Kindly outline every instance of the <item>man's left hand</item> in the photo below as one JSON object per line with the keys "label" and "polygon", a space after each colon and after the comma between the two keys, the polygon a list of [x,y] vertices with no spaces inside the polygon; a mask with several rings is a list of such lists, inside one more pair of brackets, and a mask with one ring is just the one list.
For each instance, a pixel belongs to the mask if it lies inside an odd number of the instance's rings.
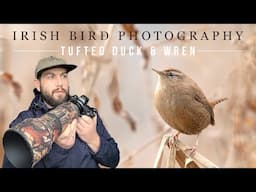
{"label": "man's left hand", "polygon": [[98,151],[100,144],[100,138],[97,132],[96,128],[97,120],[97,116],[96,116],[92,118],[85,115],[83,116],[78,118],[77,125],[77,130],[76,128],[77,133],[80,138],[81,139],[89,145],[92,150],[96,153]]}

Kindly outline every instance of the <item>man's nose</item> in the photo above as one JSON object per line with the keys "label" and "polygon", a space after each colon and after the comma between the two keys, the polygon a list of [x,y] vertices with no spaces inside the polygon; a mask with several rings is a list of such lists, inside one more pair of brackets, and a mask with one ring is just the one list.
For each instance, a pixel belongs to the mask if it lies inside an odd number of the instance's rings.
{"label": "man's nose", "polygon": [[57,86],[62,86],[63,84],[63,80],[59,75],[57,78]]}

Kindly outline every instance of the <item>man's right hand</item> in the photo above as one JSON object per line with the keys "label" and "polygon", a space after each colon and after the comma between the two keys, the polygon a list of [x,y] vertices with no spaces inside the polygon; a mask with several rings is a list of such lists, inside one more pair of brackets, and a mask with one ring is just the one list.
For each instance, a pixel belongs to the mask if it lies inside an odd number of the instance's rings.
{"label": "man's right hand", "polygon": [[60,146],[60,147],[65,149],[69,149],[73,146],[75,142],[76,132],[77,123],[77,119],[74,119],[71,124],[68,125],[68,126],[61,134],[56,140],[55,143]]}

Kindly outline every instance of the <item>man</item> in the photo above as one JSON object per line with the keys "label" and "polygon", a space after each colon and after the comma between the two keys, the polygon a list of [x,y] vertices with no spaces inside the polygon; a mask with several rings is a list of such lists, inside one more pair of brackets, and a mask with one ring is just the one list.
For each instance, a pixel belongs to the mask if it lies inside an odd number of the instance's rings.
{"label": "man", "polygon": [[[119,150],[117,144],[107,131],[98,113],[94,118],[89,117],[85,115],[74,120],[54,142],[50,151],[39,161],[32,167],[39,168],[96,168],[102,165],[107,167],[114,168],[119,164]],[[67,64],[63,59],[50,56],[40,60],[35,70],[35,75],[36,79],[34,81],[35,87],[34,92],[35,96],[30,105],[29,109],[20,113],[16,119],[12,121],[9,127],[11,128],[24,120],[28,118],[37,118],[46,113],[55,107],[64,102],[68,101],[70,97],[69,92],[69,88],[68,73],[76,68],[78,66],[71,64]],[[3,168],[10,168],[14,167],[4,154]]]}

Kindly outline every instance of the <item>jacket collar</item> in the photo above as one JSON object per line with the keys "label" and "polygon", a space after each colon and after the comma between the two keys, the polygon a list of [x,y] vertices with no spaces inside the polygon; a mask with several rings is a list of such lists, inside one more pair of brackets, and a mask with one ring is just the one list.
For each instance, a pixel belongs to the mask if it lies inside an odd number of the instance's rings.
{"label": "jacket collar", "polygon": [[30,109],[37,110],[44,110],[45,112],[49,111],[49,110],[45,103],[44,102],[40,92],[39,92],[35,87],[33,91],[34,93],[34,98],[31,103],[30,108]]}
{"label": "jacket collar", "polygon": [[[35,87],[33,91],[35,96],[34,97],[34,98],[31,103],[29,108],[35,110],[42,110],[46,112],[48,112],[50,110],[47,106],[43,100],[42,95],[41,97],[41,92],[39,92]],[[71,96],[70,98],[70,95],[68,100],[70,100]]]}

